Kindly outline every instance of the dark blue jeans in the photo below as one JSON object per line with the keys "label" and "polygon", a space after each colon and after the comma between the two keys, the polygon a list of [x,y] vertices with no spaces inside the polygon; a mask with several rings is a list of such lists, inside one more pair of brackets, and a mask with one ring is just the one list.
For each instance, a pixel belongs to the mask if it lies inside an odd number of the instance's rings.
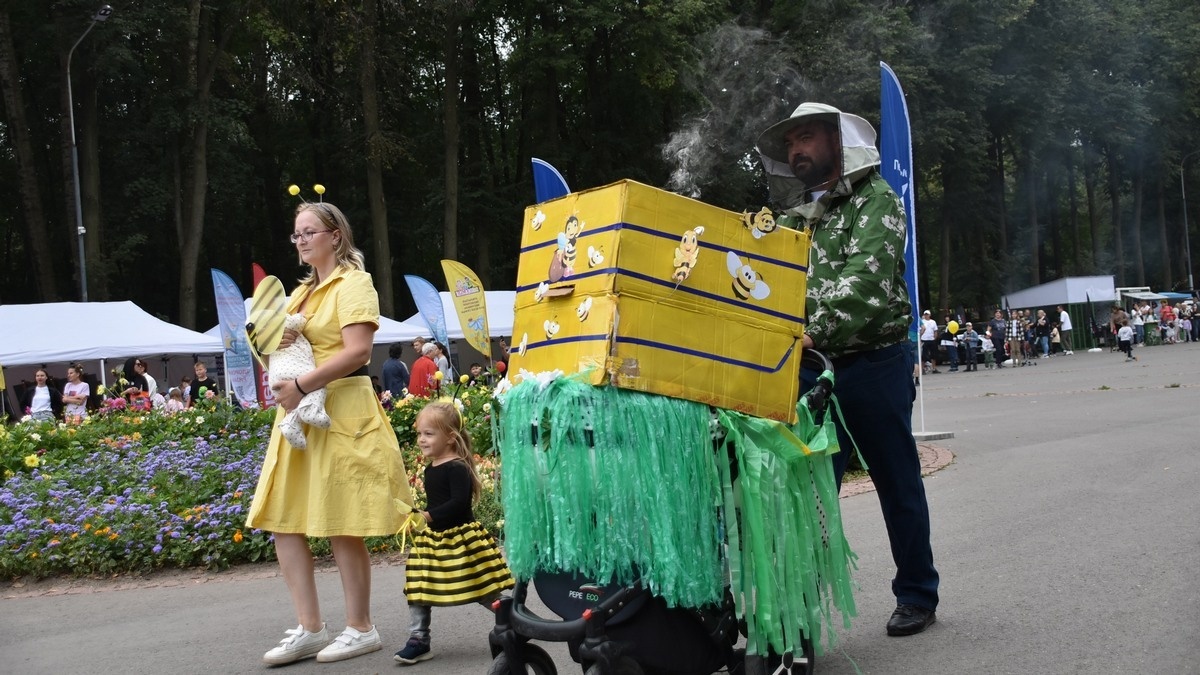
{"label": "dark blue jeans", "polygon": [[[834,359],[835,393],[843,417],[835,417],[841,451],[833,458],[839,486],[854,446],[846,432],[852,435],[866,463],[880,503],[897,572],[891,586],[899,604],[911,604],[930,609],[937,608],[939,576],[934,566],[930,538],[930,519],[916,444],[912,434],[912,407],[916,392],[912,374],[916,358],[914,346],[908,342]],[[802,373],[802,389],[806,391],[814,384],[817,373],[805,369]]]}

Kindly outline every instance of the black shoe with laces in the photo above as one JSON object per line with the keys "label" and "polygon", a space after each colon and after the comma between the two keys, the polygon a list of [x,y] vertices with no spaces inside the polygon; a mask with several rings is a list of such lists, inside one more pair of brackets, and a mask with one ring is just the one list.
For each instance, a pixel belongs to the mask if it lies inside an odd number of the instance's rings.
{"label": "black shoe with laces", "polygon": [[905,636],[912,635],[922,632],[936,621],[936,614],[933,610],[909,604],[899,604],[887,623],[887,635],[892,636]]}

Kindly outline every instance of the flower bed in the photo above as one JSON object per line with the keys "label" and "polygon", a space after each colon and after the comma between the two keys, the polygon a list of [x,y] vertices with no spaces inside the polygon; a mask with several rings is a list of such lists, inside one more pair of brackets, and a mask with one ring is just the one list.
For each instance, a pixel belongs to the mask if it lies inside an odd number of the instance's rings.
{"label": "flower bed", "polygon": [[[141,572],[166,567],[206,567],[217,570],[236,564],[275,558],[271,534],[245,528],[245,515],[253,496],[275,412],[212,406],[174,414],[114,409],[77,425],[27,422],[0,428],[0,461],[4,478],[0,488],[0,577]],[[395,402],[390,411],[418,503],[424,504],[421,462],[411,424],[427,400],[410,398]],[[485,387],[460,392],[465,420],[477,440],[476,452],[487,453],[491,444],[490,393]],[[502,517],[495,488],[498,465],[489,457],[476,458],[485,490],[474,510],[480,522],[497,534]],[[376,537],[366,540],[371,552],[397,551],[397,537]],[[327,540],[313,539],[315,554],[328,554]]]}

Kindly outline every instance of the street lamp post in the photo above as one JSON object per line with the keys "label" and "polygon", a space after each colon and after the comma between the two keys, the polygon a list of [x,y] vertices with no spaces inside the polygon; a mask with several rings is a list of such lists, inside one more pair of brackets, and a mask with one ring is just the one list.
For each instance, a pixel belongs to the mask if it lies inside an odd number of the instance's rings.
{"label": "street lamp post", "polygon": [[82,302],[88,302],[85,244],[85,230],[82,219],[82,212],[78,157],[73,109],[73,97],[71,77],[71,62],[75,48],[79,45],[97,23],[106,21],[114,11],[110,5],[105,4],[101,6],[93,16],[90,24],[69,51],[67,63],[67,89],[68,97],[74,191],[77,241],[78,239],[79,274],[81,297]]}

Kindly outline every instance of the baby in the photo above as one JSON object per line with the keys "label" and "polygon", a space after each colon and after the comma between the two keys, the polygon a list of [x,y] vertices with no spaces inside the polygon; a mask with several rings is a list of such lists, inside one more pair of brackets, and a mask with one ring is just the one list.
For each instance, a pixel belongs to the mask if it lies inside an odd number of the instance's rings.
{"label": "baby", "polygon": [[[311,345],[301,332],[307,321],[302,314],[291,314],[285,320],[284,329],[296,331],[297,337],[290,346],[271,353],[269,359],[269,379],[272,387],[282,382],[295,379],[315,369],[316,365]],[[307,446],[302,423],[328,429],[331,421],[325,410],[326,389],[322,387],[304,395],[297,407],[285,415],[279,426],[283,436],[294,448],[304,450]]]}

